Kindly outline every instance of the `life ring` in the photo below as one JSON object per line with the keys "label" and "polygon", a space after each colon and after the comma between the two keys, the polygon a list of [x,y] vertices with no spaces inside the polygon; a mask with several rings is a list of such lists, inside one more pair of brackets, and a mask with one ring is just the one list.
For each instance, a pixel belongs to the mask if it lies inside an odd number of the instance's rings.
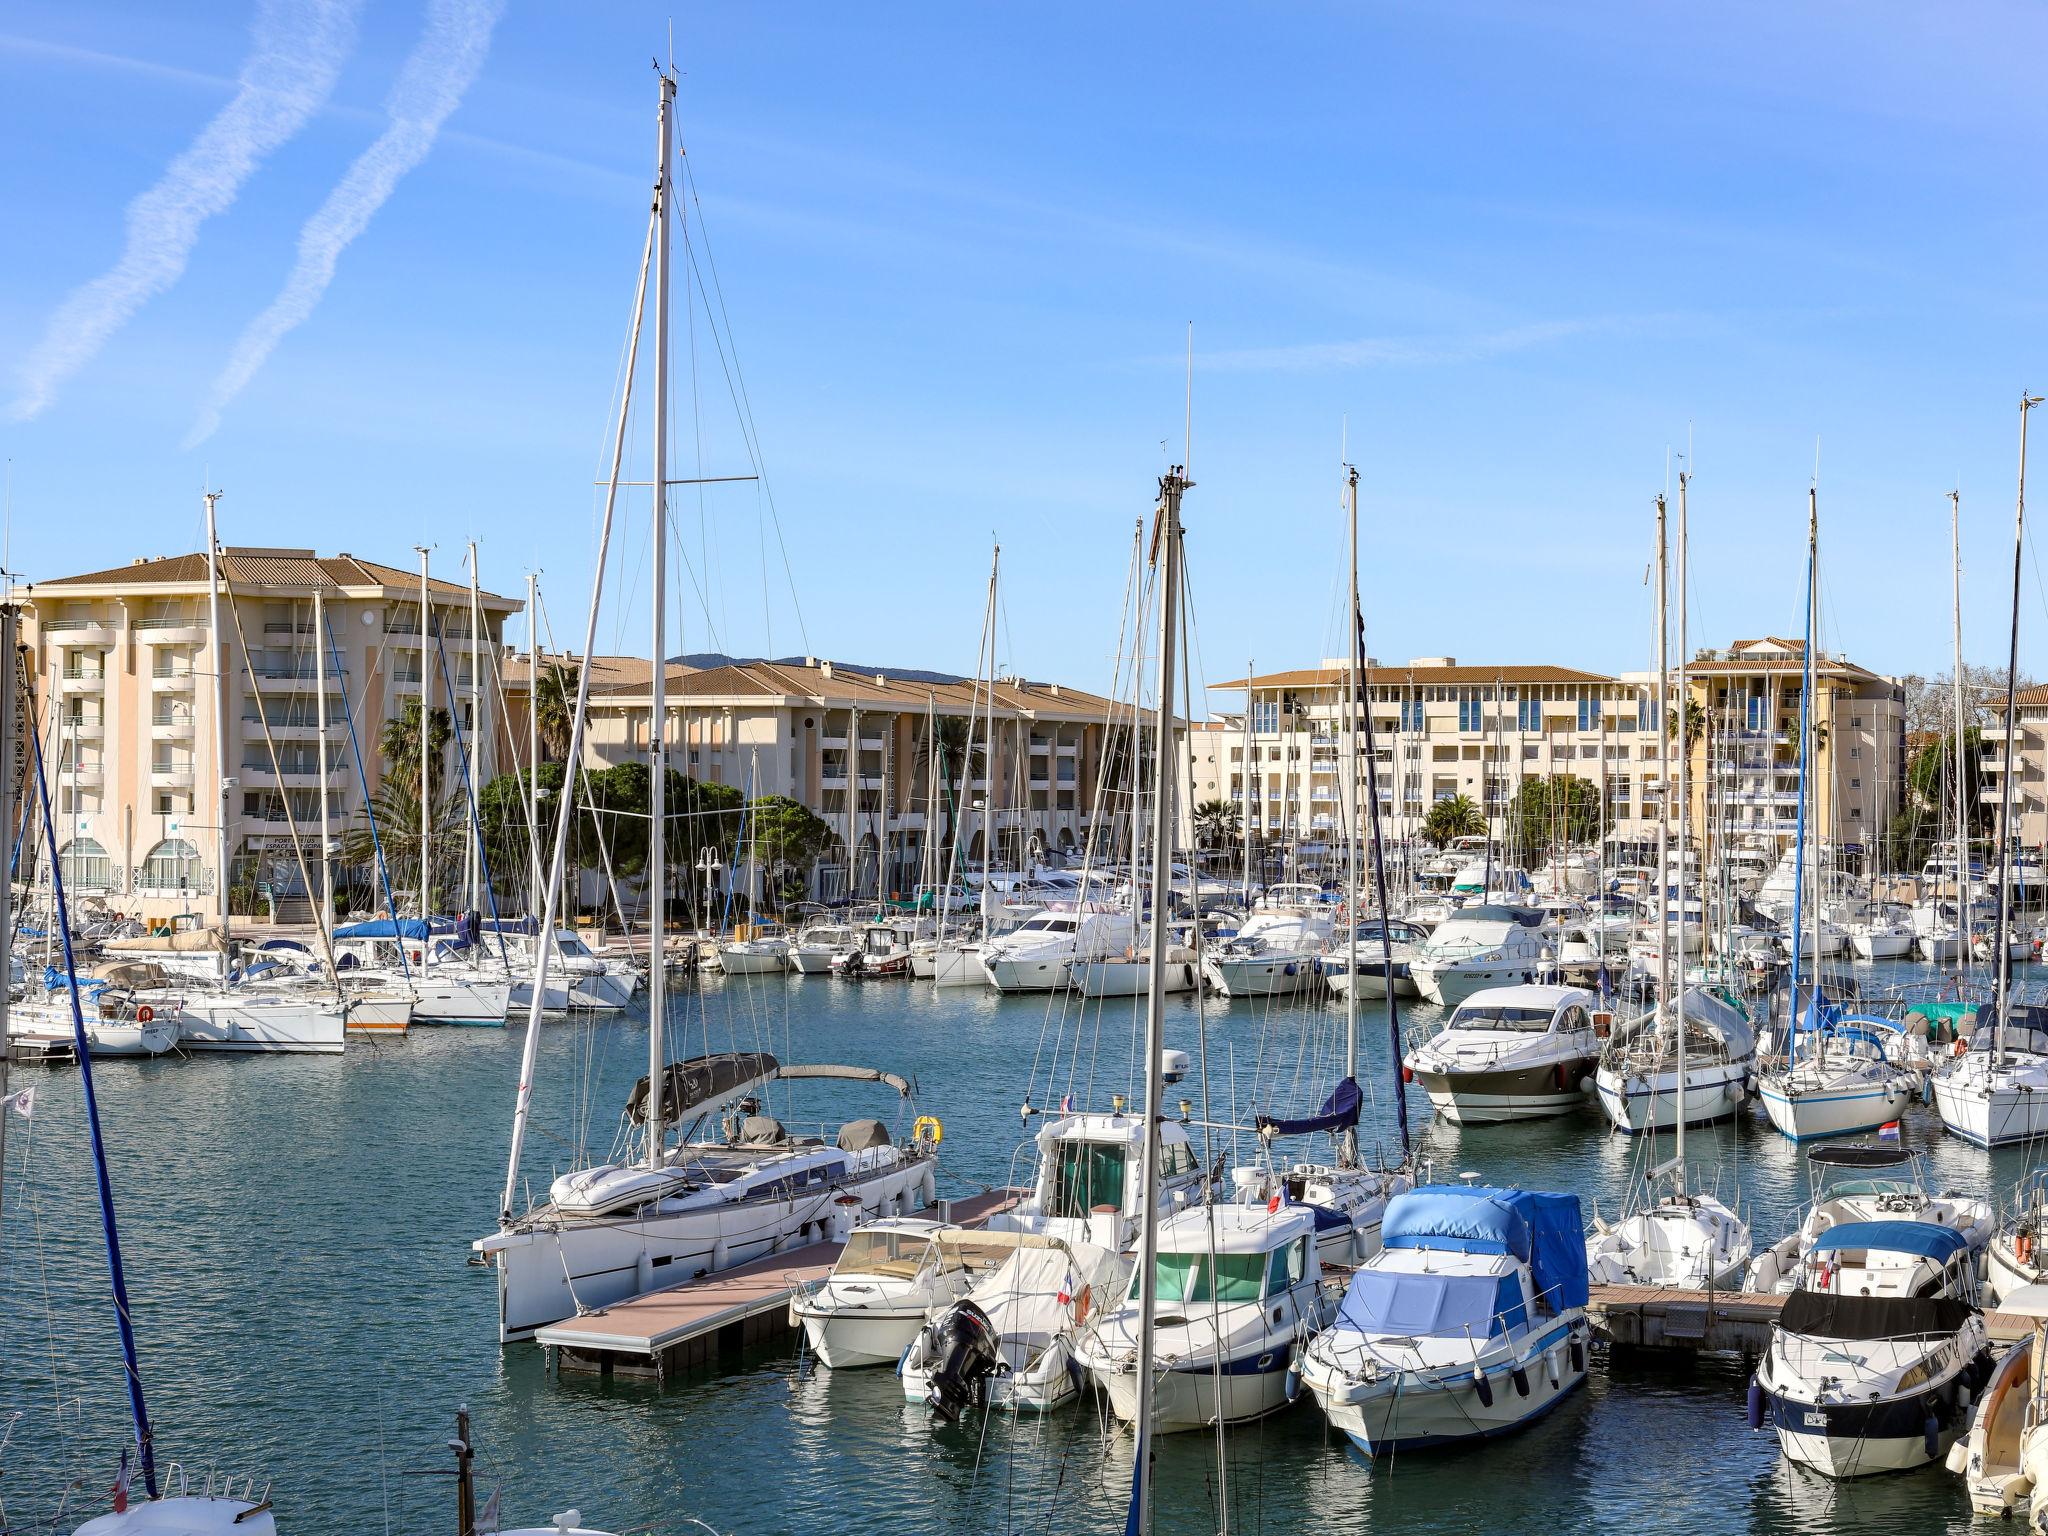
{"label": "life ring", "polygon": [[136,1017],[137,1022],[145,1024],[153,1022],[155,1016],[153,1008],[149,1005],[145,1004],[137,1008]]}
{"label": "life ring", "polygon": [[912,1131],[913,1141],[938,1146],[943,1140],[943,1124],[936,1116],[920,1116],[913,1124]]}

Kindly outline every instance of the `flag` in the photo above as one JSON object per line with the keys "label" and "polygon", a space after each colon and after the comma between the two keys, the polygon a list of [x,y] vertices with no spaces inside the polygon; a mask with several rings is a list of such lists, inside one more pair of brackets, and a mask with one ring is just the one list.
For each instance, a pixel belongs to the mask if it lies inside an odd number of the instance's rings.
{"label": "flag", "polygon": [[477,1536],[496,1536],[500,1528],[500,1490],[494,1488],[490,1497],[475,1518],[473,1528]]}
{"label": "flag", "polygon": [[35,1087],[30,1085],[0,1102],[0,1111],[11,1110],[25,1118],[32,1117],[35,1099]]}
{"label": "flag", "polygon": [[1278,1212],[1286,1202],[1286,1192],[1284,1186],[1269,1199],[1267,1206],[1268,1213],[1273,1214]]}
{"label": "flag", "polygon": [[129,1464],[128,1451],[124,1448],[122,1454],[120,1468],[111,1490],[113,1511],[117,1514],[126,1513],[128,1506],[128,1495],[131,1475]]}
{"label": "flag", "polygon": [[1063,1095],[1060,1106],[1060,1111],[1063,1115],[1072,1113],[1073,1105],[1072,1095],[1070,1094]]}
{"label": "flag", "polygon": [[1893,1121],[1880,1126],[1878,1133],[1880,1140],[1899,1141],[1901,1133],[1900,1121]]}

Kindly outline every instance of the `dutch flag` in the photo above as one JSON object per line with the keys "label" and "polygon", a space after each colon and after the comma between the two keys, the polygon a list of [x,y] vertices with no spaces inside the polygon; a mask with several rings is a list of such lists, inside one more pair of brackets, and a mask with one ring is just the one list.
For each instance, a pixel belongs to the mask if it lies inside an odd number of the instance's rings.
{"label": "dutch flag", "polygon": [[1900,1122],[1894,1121],[1879,1126],[1878,1135],[1881,1140],[1898,1141],[1901,1133]]}

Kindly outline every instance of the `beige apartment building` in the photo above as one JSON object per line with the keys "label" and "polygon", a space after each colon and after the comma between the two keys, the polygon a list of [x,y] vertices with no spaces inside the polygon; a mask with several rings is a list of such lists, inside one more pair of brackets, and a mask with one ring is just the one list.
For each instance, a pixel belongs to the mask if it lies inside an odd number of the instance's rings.
{"label": "beige apartment building", "polygon": [[[1550,665],[1460,663],[1455,657],[1424,657],[1396,667],[1369,660],[1367,674],[1383,830],[1395,840],[1412,840],[1434,801],[1460,794],[1482,807],[1496,836],[1524,778],[1568,774],[1593,783],[1618,833],[1643,835],[1655,828],[1677,761],[1656,709],[1654,673],[1634,672],[1610,676]],[[1248,693],[1249,706],[1191,735],[1192,803],[1219,798],[1237,804],[1256,840],[1314,845],[1341,834],[1344,663],[1328,659],[1319,668],[1277,672],[1213,685],[1216,691]],[[1688,694],[1714,716],[1717,781],[1707,778],[1708,739],[1694,740],[1691,785],[1695,825],[1705,829],[1710,786],[1717,816],[1727,809],[1731,835],[1788,845],[1797,801],[1797,718],[1801,660],[1796,643],[1766,639],[1701,654],[1689,671]],[[1817,663],[1828,692],[1826,745],[1817,759],[1818,814],[1824,835],[1846,844],[1880,832],[1898,803],[1904,762],[1904,688],[1836,656]],[[1360,741],[1359,794],[1365,805],[1369,770]]]}
{"label": "beige apartment building", "polygon": [[[227,547],[223,552],[220,637],[209,643],[209,565],[204,553],[152,559],[16,588],[50,777],[59,856],[71,890],[145,916],[214,909],[222,877],[218,867],[223,801],[233,877],[301,898],[285,805],[305,840],[319,836],[323,781],[330,842],[357,819],[382,778],[377,733],[425,688],[445,708],[451,690],[465,742],[490,743],[497,733],[490,673],[506,618],[522,605],[492,592],[477,596],[482,674],[471,711],[471,591],[439,579],[430,583],[431,622],[423,626],[419,573],[344,553],[326,558],[309,549]],[[318,644],[328,633],[325,748],[322,744]],[[351,721],[362,748],[361,778],[347,735]],[[216,722],[225,715],[227,756],[220,758]]]}
{"label": "beige apartment building", "polygon": [[[1062,685],[1005,676],[993,685],[899,677],[808,658],[801,664],[752,662],[695,670],[671,662],[666,676],[667,743],[671,766],[693,778],[799,801],[831,825],[837,846],[818,872],[818,895],[910,893],[921,881],[929,838],[936,866],[943,869],[957,817],[962,860],[1018,867],[1079,858],[1097,827],[1128,846],[1130,706]],[[593,675],[583,761],[592,769],[649,757],[652,669],[643,658],[598,657]],[[509,736],[524,737],[529,686],[525,659],[508,658],[505,668]],[[971,719],[979,770],[962,794],[959,771]],[[508,742],[522,762],[527,748]],[[939,776],[940,746],[949,754]]]}
{"label": "beige apartment building", "polygon": [[2014,838],[2019,848],[2037,850],[2048,848],[2048,685],[2019,690],[2014,699],[2019,731],[2016,754],[2011,735],[2004,723],[2004,700],[2002,688],[1992,703],[1995,719],[1984,731],[1982,802],[1991,808],[1994,827],[2004,814],[2004,780],[2010,760],[2016,755],[2019,769],[2011,787]]}

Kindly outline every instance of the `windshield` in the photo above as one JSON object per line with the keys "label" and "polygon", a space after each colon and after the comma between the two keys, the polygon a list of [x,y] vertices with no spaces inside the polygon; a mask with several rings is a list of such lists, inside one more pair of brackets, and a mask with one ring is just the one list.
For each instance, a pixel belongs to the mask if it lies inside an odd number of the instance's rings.
{"label": "windshield", "polygon": [[[1195,1303],[1214,1301],[1225,1303],[1258,1301],[1261,1297],[1268,1256],[1262,1253],[1212,1255],[1197,1253],[1160,1253],[1156,1262],[1157,1297],[1160,1302]],[[1134,1275],[1131,1296],[1138,1300],[1141,1277]]]}
{"label": "windshield", "polygon": [[1466,1004],[1457,1011],[1449,1027],[1458,1029],[1546,1032],[1554,1014],[1546,1008],[1496,1004]]}
{"label": "windshield", "polygon": [[882,1231],[856,1231],[848,1240],[836,1267],[840,1273],[872,1275],[906,1279],[914,1278],[923,1264],[929,1241],[925,1235]]}
{"label": "windshield", "polygon": [[1055,1147],[1051,1183],[1045,1213],[1049,1217],[1086,1217],[1094,1206],[1107,1205],[1122,1210],[1127,1150],[1120,1144],[1099,1144],[1083,1142],[1060,1142]]}

